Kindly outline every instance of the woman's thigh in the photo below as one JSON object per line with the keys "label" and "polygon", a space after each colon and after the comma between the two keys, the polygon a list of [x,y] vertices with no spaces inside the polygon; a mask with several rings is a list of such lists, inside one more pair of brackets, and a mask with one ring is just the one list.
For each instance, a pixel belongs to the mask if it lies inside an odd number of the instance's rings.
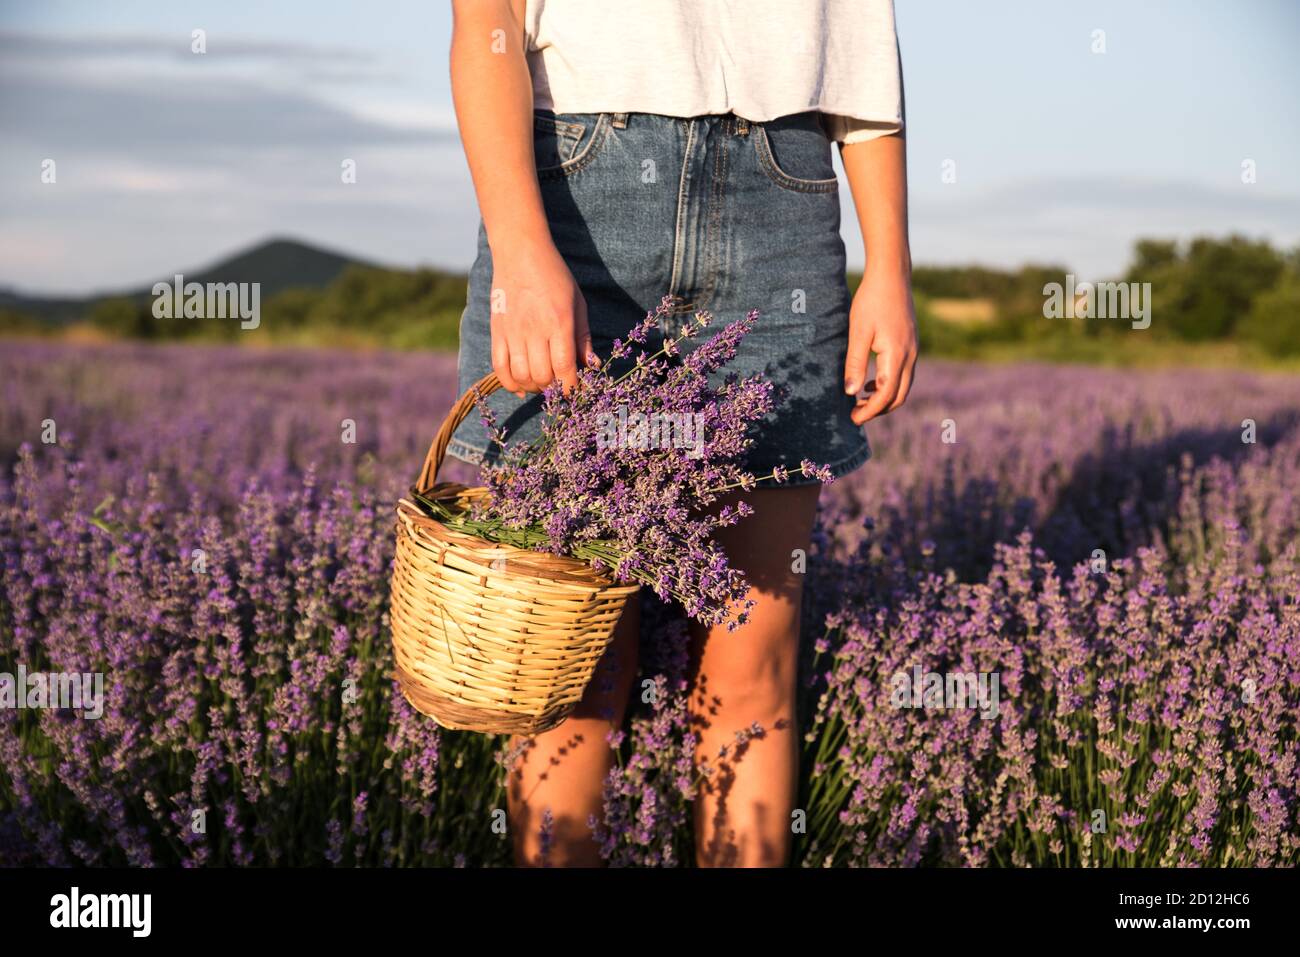
{"label": "woman's thigh", "polygon": [[[800,487],[759,489],[747,494],[755,513],[717,535],[731,563],[745,572],[751,587],[750,596],[755,602],[749,623],[732,632],[721,626],[710,629],[692,624],[692,645],[695,674],[692,708],[708,724],[708,715],[723,712],[733,715],[748,708],[786,708],[793,699],[804,566],[820,489],[819,484]],[[754,713],[753,719],[770,717]]]}

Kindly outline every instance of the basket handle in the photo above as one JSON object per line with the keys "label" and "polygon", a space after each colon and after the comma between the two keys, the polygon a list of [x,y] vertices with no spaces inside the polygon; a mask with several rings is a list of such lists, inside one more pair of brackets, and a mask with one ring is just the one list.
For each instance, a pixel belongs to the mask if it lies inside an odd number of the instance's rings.
{"label": "basket handle", "polygon": [[485,397],[502,388],[495,372],[490,372],[466,391],[448,413],[442,424],[429,449],[416,487],[418,491],[423,492],[431,486],[442,463],[447,449],[456,430],[467,417],[474,407],[479,396]]}

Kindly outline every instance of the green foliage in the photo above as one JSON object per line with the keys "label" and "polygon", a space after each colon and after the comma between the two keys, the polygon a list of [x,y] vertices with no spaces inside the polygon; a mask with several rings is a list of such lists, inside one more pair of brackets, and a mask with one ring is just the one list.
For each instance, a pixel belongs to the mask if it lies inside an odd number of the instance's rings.
{"label": "green foliage", "polygon": [[1243,337],[1272,355],[1285,356],[1300,355],[1300,274],[1288,273],[1278,286],[1261,294],[1253,304],[1241,327]]}
{"label": "green foliage", "polygon": [[1071,331],[1071,326],[1061,324],[1063,320],[1048,320],[1043,315],[1045,298],[1044,287],[1050,283],[1062,283],[1069,270],[1062,266],[1041,266],[1030,264],[1009,275],[1009,281],[1002,295],[994,299],[996,320],[992,328],[984,332],[986,339],[1001,341],[1013,340],[1022,341],[1034,338],[1050,337]]}
{"label": "green foliage", "polygon": [[[927,355],[974,357],[997,354],[1076,358],[1163,349],[1179,351],[1174,339],[1190,344],[1257,345],[1270,357],[1297,354],[1295,285],[1300,274],[1300,249],[1277,251],[1264,242],[1233,235],[1226,238],[1199,237],[1186,244],[1151,237],[1137,241],[1123,282],[1151,283],[1152,326],[1136,341],[1129,324],[1108,319],[1048,319],[1043,316],[1046,283],[1064,283],[1070,269],[1060,265],[1027,265],[1013,271],[981,266],[917,267],[912,274],[919,336]],[[115,338],[282,343],[328,346],[455,350],[466,294],[466,276],[427,268],[403,270],[353,264],[333,273],[328,285],[285,286],[294,263],[290,248],[281,258],[280,285],[263,283],[260,322],[255,330],[242,330],[237,320],[156,319],[150,297],[122,297],[97,301],[90,315],[93,325]],[[991,306],[992,319],[953,320],[930,303],[939,300],[979,300]],[[14,312],[0,312],[0,334],[28,335],[55,328]],[[857,292],[861,273],[848,275],[849,292]],[[1104,281],[1104,277],[1078,276],[1077,281]]]}
{"label": "green foliage", "polygon": [[454,349],[457,345],[459,319],[465,303],[465,277],[429,269],[410,271],[351,265],[325,288],[288,287],[262,300],[258,327],[244,331],[237,319],[154,318],[151,300],[120,298],[100,300],[90,314],[94,326],[115,337],[162,340],[291,342],[310,345],[364,344],[405,349]]}
{"label": "green foliage", "polygon": [[1195,239],[1184,250],[1171,242],[1142,241],[1137,244],[1135,261],[1126,274],[1125,281],[1152,284],[1153,329],[1191,342],[1229,338],[1240,320],[1248,313],[1255,298],[1276,285],[1285,268],[1285,258],[1265,242],[1255,242],[1234,234],[1224,240],[1203,237]]}
{"label": "green foliage", "polygon": [[1179,261],[1178,245],[1176,241],[1168,240],[1142,239],[1136,242],[1134,252],[1134,262],[1130,268],[1130,276],[1147,274],[1156,270],[1176,266]]}
{"label": "green foliage", "polygon": [[38,320],[30,316],[7,309],[0,309],[0,336],[35,336],[42,335],[48,328]]}
{"label": "green foliage", "polygon": [[[342,328],[363,329],[383,343],[405,348],[455,348],[458,338],[458,322],[465,304],[466,282],[463,276],[426,269],[408,271],[352,266],[328,287],[320,302],[309,314],[309,323]],[[267,319],[273,324],[278,317],[273,308]],[[272,302],[278,307],[278,298]]]}
{"label": "green foliage", "polygon": [[936,298],[984,298],[997,300],[1007,295],[1015,283],[1014,274],[1003,270],[978,266],[956,267],[931,267],[921,266],[914,268],[912,276],[914,291]]}
{"label": "green foliage", "polygon": [[313,313],[319,309],[325,294],[321,290],[305,288],[290,288],[269,299],[265,307],[275,318],[275,325],[287,329],[300,329],[311,325]]}
{"label": "green foliage", "polygon": [[[1294,355],[1300,348],[1299,314],[1289,276],[1300,275],[1300,250],[1278,252],[1265,242],[1234,235],[1221,239],[1200,236],[1184,246],[1171,240],[1139,239],[1123,282],[1151,283],[1152,328],[1142,331],[1143,338],[1166,341],[1177,339],[1192,343],[1246,341],[1264,345],[1272,356]],[[990,323],[960,325],[918,314],[918,327],[928,354],[964,357],[986,354],[1020,342],[1045,357],[1103,355],[1130,347],[1132,327],[1112,319],[1050,320],[1043,319],[1044,287],[1049,282],[1065,283],[1066,267],[1029,265],[1015,271],[1000,271],[983,267],[919,268],[914,272],[914,291],[938,298],[983,298],[993,303],[995,319]],[[1083,345],[1098,339],[1100,351]],[[1100,281],[1103,277],[1076,277],[1079,283],[1086,279]]]}
{"label": "green foliage", "polygon": [[918,293],[914,293],[918,342],[923,354],[957,356],[968,355],[973,347],[970,333],[962,326],[937,319],[930,309],[928,296]]}
{"label": "green foliage", "polygon": [[168,338],[165,325],[154,318],[148,304],[122,297],[100,300],[91,311],[91,323],[104,332],[117,337],[149,339]]}

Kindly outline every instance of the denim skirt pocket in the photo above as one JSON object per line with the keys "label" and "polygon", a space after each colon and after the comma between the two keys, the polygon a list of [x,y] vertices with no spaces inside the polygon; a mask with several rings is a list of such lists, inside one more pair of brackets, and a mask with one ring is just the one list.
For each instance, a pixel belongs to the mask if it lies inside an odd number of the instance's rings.
{"label": "denim skirt pocket", "polygon": [[534,114],[534,154],[539,180],[551,180],[569,176],[583,168],[596,158],[607,137],[611,116],[606,113],[573,113],[559,114],[548,111],[536,110]]}
{"label": "denim skirt pocket", "polygon": [[838,189],[838,181],[833,167],[831,143],[815,113],[803,113],[756,125],[754,140],[760,166],[772,182],[785,189],[797,192],[832,192]]}

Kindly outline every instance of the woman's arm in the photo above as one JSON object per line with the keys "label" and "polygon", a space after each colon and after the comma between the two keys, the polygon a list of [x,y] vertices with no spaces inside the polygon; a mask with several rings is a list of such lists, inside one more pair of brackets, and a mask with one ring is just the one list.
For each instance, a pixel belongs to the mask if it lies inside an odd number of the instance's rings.
{"label": "woman's arm", "polygon": [[842,146],[841,156],[854,200],[866,250],[866,263],[863,279],[853,299],[850,315],[850,338],[845,368],[845,391],[856,396],[866,384],[870,353],[877,353],[875,391],[859,402],[851,417],[858,424],[902,406],[910,390],[918,351],[911,288],[911,261],[908,237],[905,141],[902,132]]}
{"label": "woman's arm", "polygon": [[533,93],[524,48],[521,0],[453,0],[454,25],[451,48],[452,92],[460,131],[494,263],[491,330],[493,367],[505,388],[518,395],[543,389],[558,377],[568,389],[576,384],[577,362],[594,362],[583,297],[552,240],[541,199],[533,151]]}

